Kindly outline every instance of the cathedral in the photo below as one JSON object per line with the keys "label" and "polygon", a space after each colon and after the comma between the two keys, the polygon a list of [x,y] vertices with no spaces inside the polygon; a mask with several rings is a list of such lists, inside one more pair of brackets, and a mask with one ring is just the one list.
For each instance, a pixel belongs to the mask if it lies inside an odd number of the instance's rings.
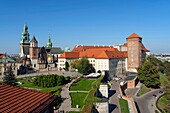
{"label": "cathedral", "polygon": [[20,51],[19,55],[23,66],[30,67],[28,68],[33,68],[38,70],[40,69],[44,69],[48,67],[48,69],[57,67],[58,58],[63,52],[61,48],[57,47],[53,47],[50,36],[48,37],[48,41],[45,47],[38,47],[38,42],[35,36],[30,40],[29,36],[30,36],[29,32],[28,31],[28,27],[25,23],[23,30],[22,35],[20,42]]}

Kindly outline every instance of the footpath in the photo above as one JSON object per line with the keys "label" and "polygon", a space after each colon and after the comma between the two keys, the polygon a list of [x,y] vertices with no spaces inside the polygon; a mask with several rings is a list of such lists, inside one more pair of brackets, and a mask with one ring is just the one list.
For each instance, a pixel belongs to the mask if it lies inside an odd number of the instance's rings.
{"label": "footpath", "polygon": [[76,78],[74,79],[69,83],[65,85],[62,89],[61,93],[61,97],[63,101],[59,109],[54,111],[56,113],[61,113],[59,112],[66,113],[70,111],[80,111],[80,108],[71,108],[71,98],[69,94],[69,89],[72,83],[78,79],[79,78]]}

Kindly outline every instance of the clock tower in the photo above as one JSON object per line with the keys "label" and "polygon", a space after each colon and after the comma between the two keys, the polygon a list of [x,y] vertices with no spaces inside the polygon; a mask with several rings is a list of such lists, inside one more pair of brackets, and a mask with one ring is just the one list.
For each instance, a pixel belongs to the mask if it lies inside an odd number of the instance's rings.
{"label": "clock tower", "polygon": [[126,38],[127,42],[127,46],[128,58],[128,70],[133,72],[137,72],[138,67],[139,68],[141,61],[141,56],[142,58],[141,53],[142,55],[141,50],[142,37],[141,37],[135,33],[132,34],[128,37]]}

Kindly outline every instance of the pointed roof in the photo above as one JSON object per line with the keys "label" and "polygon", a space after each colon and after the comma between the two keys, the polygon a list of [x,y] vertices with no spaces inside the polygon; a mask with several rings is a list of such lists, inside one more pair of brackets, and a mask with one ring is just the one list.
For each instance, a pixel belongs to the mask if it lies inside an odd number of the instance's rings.
{"label": "pointed roof", "polygon": [[24,24],[23,32],[25,32],[29,29],[28,28],[27,24]]}
{"label": "pointed roof", "polygon": [[46,45],[46,48],[52,48],[52,46],[51,37],[49,35],[48,40],[48,41]]}
{"label": "pointed roof", "polygon": [[38,42],[35,37],[34,35],[31,41],[32,42],[38,43]]}
{"label": "pointed roof", "polygon": [[136,38],[143,38],[141,37],[137,34],[136,33],[132,33],[128,38],[127,36],[127,39]]}

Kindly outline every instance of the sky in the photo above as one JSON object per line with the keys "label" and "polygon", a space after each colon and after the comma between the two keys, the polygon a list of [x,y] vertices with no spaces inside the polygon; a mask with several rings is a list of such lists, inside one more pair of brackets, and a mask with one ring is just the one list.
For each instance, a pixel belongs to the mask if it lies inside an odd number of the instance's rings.
{"label": "sky", "polygon": [[54,47],[61,47],[63,50],[67,47],[72,48],[77,45],[116,45],[125,43],[128,36],[135,32],[142,37],[142,41],[147,49],[148,49],[153,53],[170,53],[170,0],[0,0],[0,53],[17,54],[19,53],[19,43],[21,39],[21,33],[22,33],[24,24],[27,24],[30,35],[31,40],[34,34],[38,41],[39,47],[45,46],[50,35]]}

